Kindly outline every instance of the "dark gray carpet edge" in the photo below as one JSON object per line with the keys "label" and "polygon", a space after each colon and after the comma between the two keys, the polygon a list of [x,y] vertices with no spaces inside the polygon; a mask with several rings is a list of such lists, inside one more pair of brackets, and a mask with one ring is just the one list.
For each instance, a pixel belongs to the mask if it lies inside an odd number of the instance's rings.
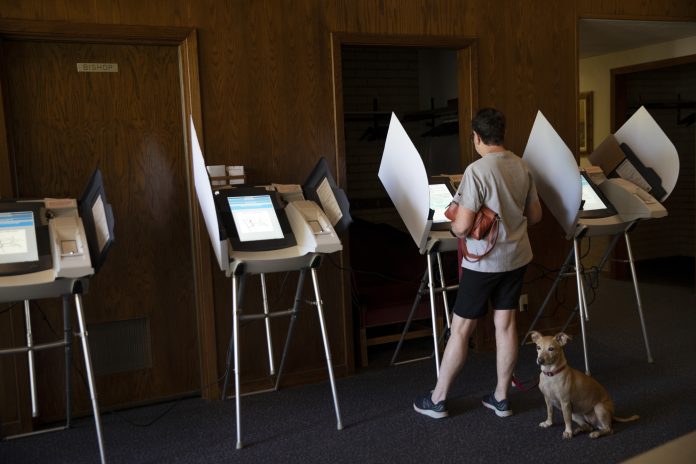
{"label": "dark gray carpet edge", "polygon": [[[495,383],[495,353],[471,354],[448,399],[449,419],[435,420],[416,414],[411,407],[414,396],[432,388],[436,378],[432,360],[373,370],[336,380],[344,428],[338,431],[329,382],[243,397],[241,401],[243,449],[237,451],[234,400],[209,402],[196,398],[104,415],[102,419],[108,463],[185,463],[330,462],[334,463],[487,462],[517,463],[560,462],[620,462],[696,429],[696,370],[693,366],[696,349],[696,298],[690,288],[640,285],[648,332],[655,362],[648,364],[631,282],[603,279],[587,325],[589,362],[592,375],[611,392],[618,416],[640,415],[639,421],[614,424],[614,435],[593,440],[584,435],[563,441],[560,413],[556,413],[554,426],[544,430],[537,426],[545,417],[545,406],[540,390],[512,391],[511,399],[515,415],[501,419],[480,405],[481,396],[491,391]],[[94,423],[90,417],[78,420],[71,430],[0,442],[0,463],[91,463],[99,460]],[[516,374],[523,380],[539,377],[532,345],[521,348]],[[579,335],[565,348],[570,365],[583,371],[582,341]],[[146,428],[133,425],[147,422],[171,408],[162,418]]]}

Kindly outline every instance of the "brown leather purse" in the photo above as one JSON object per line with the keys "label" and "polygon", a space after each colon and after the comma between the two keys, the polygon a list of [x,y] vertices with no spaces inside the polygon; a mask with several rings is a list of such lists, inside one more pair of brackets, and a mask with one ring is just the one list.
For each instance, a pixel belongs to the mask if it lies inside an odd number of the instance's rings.
{"label": "brown leather purse", "polygon": [[[482,206],[476,214],[474,220],[472,227],[469,232],[468,236],[476,240],[480,240],[487,239],[487,246],[485,251],[479,255],[473,254],[468,252],[465,239],[461,238],[458,244],[460,253],[468,262],[477,262],[490,253],[496,242],[498,237],[500,217],[496,212],[486,206]],[[453,222],[456,217],[458,203],[452,202],[445,212],[445,216]]]}

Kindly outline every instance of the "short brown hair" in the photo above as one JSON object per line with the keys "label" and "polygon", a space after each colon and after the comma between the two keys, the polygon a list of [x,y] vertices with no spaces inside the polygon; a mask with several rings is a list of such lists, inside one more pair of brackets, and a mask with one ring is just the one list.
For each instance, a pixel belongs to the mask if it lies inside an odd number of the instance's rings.
{"label": "short brown hair", "polygon": [[472,128],[480,137],[484,144],[489,145],[501,145],[504,143],[506,124],[506,119],[503,113],[493,108],[481,108],[476,114],[472,121]]}

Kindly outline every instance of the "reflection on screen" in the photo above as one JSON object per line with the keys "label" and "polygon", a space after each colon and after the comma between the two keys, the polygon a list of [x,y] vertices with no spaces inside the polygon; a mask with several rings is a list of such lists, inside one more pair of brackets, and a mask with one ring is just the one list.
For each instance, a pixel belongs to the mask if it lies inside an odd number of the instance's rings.
{"label": "reflection on screen", "polygon": [[600,197],[598,195],[585,177],[581,175],[582,197],[582,210],[586,211],[606,209],[607,207]]}
{"label": "reflection on screen", "polygon": [[228,202],[239,238],[241,242],[275,239],[282,239],[284,236],[270,196],[268,195],[255,195],[251,196],[227,197]]}
{"label": "reflection on screen", "polygon": [[434,210],[433,223],[451,222],[445,216],[444,214],[447,208],[454,198],[445,184],[429,184],[430,196],[430,203],[429,205],[430,209]]}
{"label": "reflection on screen", "polygon": [[34,219],[32,211],[21,211],[17,212],[8,212],[0,213],[0,264],[38,261],[38,251]]}

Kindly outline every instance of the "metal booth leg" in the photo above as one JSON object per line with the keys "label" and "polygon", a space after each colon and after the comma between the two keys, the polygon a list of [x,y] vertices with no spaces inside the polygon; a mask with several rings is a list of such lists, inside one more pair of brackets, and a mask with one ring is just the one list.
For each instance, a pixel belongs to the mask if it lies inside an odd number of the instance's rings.
{"label": "metal booth leg", "polygon": [[229,339],[227,355],[226,357],[225,374],[221,396],[221,400],[224,400],[228,389],[233,357],[236,352],[236,345],[234,329],[234,321],[242,305],[242,299],[245,281],[245,277],[243,273],[239,279],[236,274],[231,277],[232,287],[232,311],[233,329]]}
{"label": "metal booth leg", "polygon": [[587,309],[585,304],[584,291],[582,266],[579,247],[579,239],[575,238],[573,242],[573,247],[575,260],[575,264],[577,288],[578,297],[579,313],[581,325],[581,331],[583,346],[583,350],[585,362],[585,370],[587,375],[590,375],[587,351],[587,346],[585,326],[585,317],[587,313]]}
{"label": "metal booth leg", "polygon": [[570,267],[570,262],[574,255],[574,248],[571,248],[556,278],[531,324],[527,332],[523,338],[520,345],[522,348],[530,334],[535,328],[537,323],[544,311],[547,305],[559,284],[566,276],[567,269]]}
{"label": "metal booth leg", "polygon": [[317,275],[316,268],[312,267],[311,272],[312,279],[316,301],[317,309],[323,340],[325,353],[333,398],[337,421],[337,429],[342,430],[343,428],[339,406],[336,389],[331,354],[327,334],[326,325],[323,310],[323,306],[320,294]]}
{"label": "metal booth leg", "polygon": [[265,279],[265,275],[261,272],[260,277],[262,290],[263,308],[264,313],[265,317],[264,321],[265,325],[269,366],[269,372],[272,377],[275,373],[275,368],[274,364],[272,343],[271,328],[269,316],[269,308],[266,283]]}
{"label": "metal booth leg", "polygon": [[442,291],[444,311],[445,315],[446,325],[447,329],[451,329],[451,322],[448,298],[447,289],[443,268],[441,255],[439,251],[436,253],[441,287]]}
{"label": "metal booth leg", "polygon": [[64,332],[65,354],[65,370],[66,374],[65,383],[66,407],[66,428],[71,428],[72,410],[72,383],[71,379],[72,365],[72,324],[70,314],[70,303],[68,295],[64,295],[62,299],[63,303]]}
{"label": "metal booth leg", "polygon": [[102,434],[101,423],[93,372],[89,347],[87,339],[88,335],[84,318],[81,294],[75,292],[74,299],[80,331],[78,335],[81,340],[84,359],[91,399],[94,418],[97,433],[100,455],[102,464],[106,462]]}
{"label": "metal booth leg", "polygon": [[[597,267],[596,274],[600,276],[609,258],[611,253],[615,247],[618,241],[622,234],[620,233],[613,236],[611,241],[607,247]],[[570,324],[575,315],[579,309],[579,305],[576,305],[563,326],[561,331],[565,331]],[[573,251],[571,249],[571,254]]]}
{"label": "metal booth leg", "polygon": [[239,278],[236,273],[231,276],[232,290],[232,332],[228,347],[225,375],[221,397],[224,401],[229,383],[230,371],[230,363],[234,360],[235,405],[237,441],[236,448],[242,449],[241,434],[241,424],[239,366],[239,351],[238,347],[239,341],[239,321],[241,310],[242,298],[244,290],[245,278],[245,274],[241,273]]}
{"label": "metal booth leg", "polygon": [[[72,337],[70,295],[62,295],[63,310],[64,340],[40,344],[34,344],[30,307],[30,300],[24,300],[24,308],[26,336],[26,345],[22,347],[4,349],[0,350],[0,355],[27,353],[27,358],[32,417],[37,418],[39,414],[36,375],[35,351],[53,348],[64,347],[65,357],[65,369],[66,425],[38,430],[4,437],[0,436],[0,439],[12,439],[68,429],[71,425],[72,413],[72,387],[71,383],[72,361]],[[96,410],[95,419],[101,454],[103,463],[103,449],[98,411]],[[85,364],[91,372],[91,363],[86,350]],[[97,395],[91,383],[90,392],[95,400]]]}
{"label": "metal booth leg", "polygon": [[[233,276],[232,281],[233,318],[233,343],[234,363],[235,401],[236,423],[237,440],[236,449],[242,449],[241,432],[240,389],[239,366],[239,316],[240,318],[237,296],[236,276]],[[243,284],[244,276],[241,277]]]}
{"label": "metal booth leg", "polygon": [[[423,293],[427,284],[428,278],[428,270],[426,269],[421,280],[419,287],[410,312],[398,343],[391,360],[389,365],[395,365],[399,353],[409,329],[417,307],[419,304]],[[424,358],[418,358],[421,359],[426,359]]]}
{"label": "metal booth leg", "polygon": [[434,285],[432,259],[432,253],[427,255],[428,283],[430,301],[432,325],[432,332],[433,338],[436,373],[436,377],[439,378],[440,362],[440,355],[438,343],[436,312],[434,294]]}
{"label": "metal booth leg", "polygon": [[631,271],[635,294],[637,303],[637,307],[641,324],[642,331],[647,354],[648,363],[653,363],[653,359],[649,343],[642,307],[642,303],[638,285],[637,276],[628,232],[625,232],[624,234],[628,255],[628,259]]}
{"label": "metal booth leg", "polygon": [[299,307],[301,302],[302,292],[304,285],[307,270],[304,268],[299,270],[299,275],[292,309],[290,313],[290,322],[279,367],[276,378],[275,387],[276,391],[278,389],[280,382],[291,340],[299,312]]}
{"label": "metal booth leg", "polygon": [[[441,292],[443,297],[443,304],[447,329],[451,327],[451,316],[447,299],[447,291],[455,289],[459,286],[454,284],[451,288],[446,285],[440,251],[427,253],[427,266],[422,278],[408,317],[403,329],[401,336],[391,360],[390,365],[397,364],[396,360],[407,334],[418,306],[427,285],[430,298],[430,303],[433,332],[434,352],[436,368],[436,374],[439,378],[439,372],[440,356],[439,349],[440,343],[446,334],[446,330],[441,336],[438,336],[437,329],[436,309],[434,295],[437,292]],[[440,287],[435,289],[433,264],[432,259],[432,255],[436,255],[437,262],[440,281]],[[430,356],[426,356],[401,362],[403,363],[417,361],[426,359]]]}
{"label": "metal booth leg", "polygon": [[27,357],[29,373],[30,391],[32,410],[32,417],[38,417],[38,403],[36,385],[36,380],[34,350],[33,335],[32,330],[30,308],[30,300],[24,300],[24,310],[26,331],[27,353]]}

